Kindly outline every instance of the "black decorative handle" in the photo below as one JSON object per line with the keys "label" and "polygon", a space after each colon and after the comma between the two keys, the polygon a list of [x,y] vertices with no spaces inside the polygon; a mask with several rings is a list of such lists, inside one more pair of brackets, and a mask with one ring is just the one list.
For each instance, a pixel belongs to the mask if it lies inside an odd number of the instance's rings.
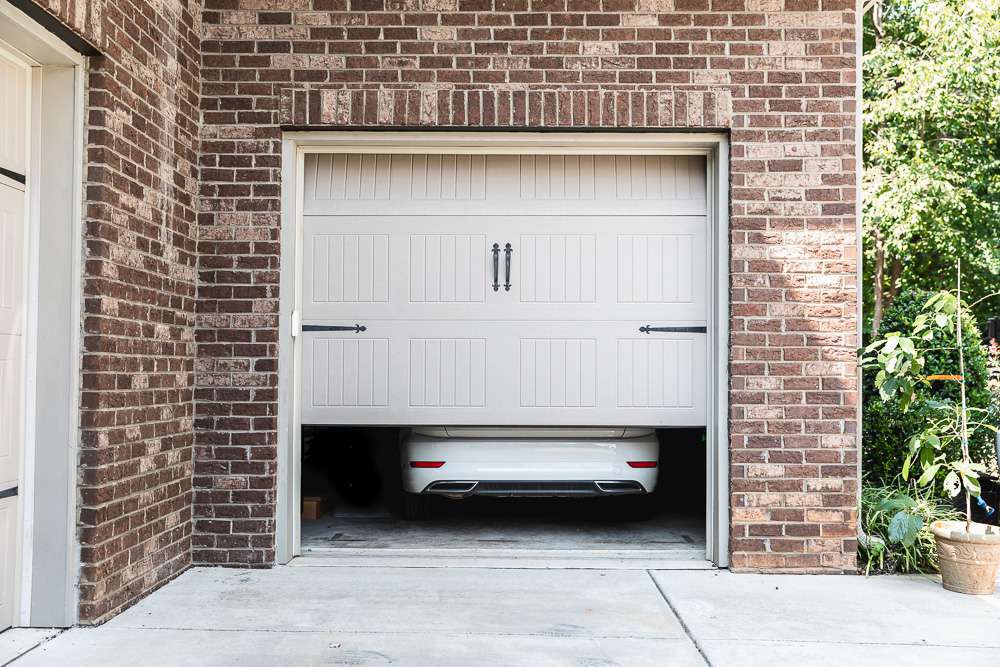
{"label": "black decorative handle", "polygon": [[506,291],[510,291],[511,287],[510,277],[511,269],[511,263],[512,247],[510,243],[506,243],[504,251],[505,253],[505,274],[506,278],[504,287]]}
{"label": "black decorative handle", "polygon": [[646,325],[639,328],[639,332],[648,334],[652,332],[683,333],[707,333],[707,327],[703,326],[689,326],[667,327],[655,327],[648,325]]}
{"label": "black decorative handle", "polygon": [[492,248],[493,260],[493,283],[492,287],[495,292],[499,290],[499,257],[500,247],[498,243],[494,243]]}
{"label": "black decorative handle", "polygon": [[356,324],[352,326],[330,325],[302,325],[302,331],[348,331],[356,333],[361,333],[367,331],[367,326]]}

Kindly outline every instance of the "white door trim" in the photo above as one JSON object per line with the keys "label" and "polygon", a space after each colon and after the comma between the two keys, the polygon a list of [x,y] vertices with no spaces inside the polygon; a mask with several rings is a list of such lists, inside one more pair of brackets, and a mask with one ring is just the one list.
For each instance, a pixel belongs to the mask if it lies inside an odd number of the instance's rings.
{"label": "white door trim", "polygon": [[[0,41],[17,51],[31,68],[29,156],[26,171],[28,233],[26,240],[28,262],[26,286],[24,444],[19,492],[22,524],[16,624],[23,626],[68,626],[77,623],[79,560],[76,505],[79,427],[79,388],[82,293],[82,221],[85,58],[21,11],[6,3],[0,3]],[[39,363],[39,338],[46,336],[46,363]],[[39,394],[50,397],[61,409],[39,406]]]}
{"label": "white door trim", "polygon": [[726,134],[717,133],[454,132],[398,132],[328,131],[284,133],[282,148],[281,266],[279,315],[278,458],[276,561],[284,564],[300,553],[300,479],[301,465],[299,376],[301,360],[300,337],[296,336],[301,305],[303,177],[305,153],[340,153],[511,154],[542,155],[546,154],[705,155],[710,211],[710,281],[714,297],[708,324],[710,367],[715,369],[709,385],[710,404],[707,437],[706,558],[720,567],[728,567],[729,505],[728,443],[729,257],[728,237],[729,145]]}

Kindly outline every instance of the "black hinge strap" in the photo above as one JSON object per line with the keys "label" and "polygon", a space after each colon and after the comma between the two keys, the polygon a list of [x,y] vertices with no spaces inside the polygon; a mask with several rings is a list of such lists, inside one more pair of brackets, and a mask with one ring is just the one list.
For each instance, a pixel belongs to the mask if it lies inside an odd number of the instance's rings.
{"label": "black hinge strap", "polygon": [[19,183],[23,185],[26,183],[26,175],[5,168],[0,165],[0,175],[4,176]]}
{"label": "black hinge strap", "polygon": [[707,326],[686,326],[664,327],[655,327],[648,325],[639,328],[639,332],[648,334],[652,332],[677,333],[707,333]]}
{"label": "black hinge strap", "polygon": [[348,331],[356,333],[366,332],[367,326],[356,324],[352,326],[328,325],[302,325],[302,331]]}
{"label": "black hinge strap", "polygon": [[7,489],[0,490],[0,499],[6,499],[4,498],[14,497],[18,495],[18,488],[19,487],[15,486]]}

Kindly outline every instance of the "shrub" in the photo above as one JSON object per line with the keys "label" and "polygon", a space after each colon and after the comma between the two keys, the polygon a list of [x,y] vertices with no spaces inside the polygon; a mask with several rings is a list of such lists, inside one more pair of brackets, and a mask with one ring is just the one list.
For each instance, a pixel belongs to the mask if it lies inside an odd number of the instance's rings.
{"label": "shrub", "polygon": [[959,520],[962,515],[947,501],[935,496],[932,487],[920,489],[895,483],[886,486],[865,484],[862,489],[860,520],[862,533],[859,540],[859,563],[865,574],[936,572],[938,567],[935,540],[929,528],[931,523],[938,520]]}
{"label": "shrub", "polygon": [[[875,486],[891,486],[902,469],[910,438],[923,430],[931,418],[926,407],[916,406],[904,413],[897,399],[883,401],[874,385],[875,370],[865,371],[863,380],[862,459],[866,478]],[[989,386],[989,358],[974,317],[963,307],[963,330],[967,383],[967,403],[970,408],[990,409],[994,401]],[[913,321],[934,292],[910,290],[899,295],[885,314],[877,335],[882,337],[891,332],[906,332],[912,329]],[[956,374],[958,370],[958,352],[952,341],[940,336],[935,341],[940,348],[926,354],[925,374]],[[983,429],[969,441],[972,460],[990,464],[995,458],[992,434]],[[924,398],[959,402],[959,387],[957,382],[935,381],[925,392]],[[993,424],[1000,418],[994,411]],[[941,484],[934,486],[941,495]]]}

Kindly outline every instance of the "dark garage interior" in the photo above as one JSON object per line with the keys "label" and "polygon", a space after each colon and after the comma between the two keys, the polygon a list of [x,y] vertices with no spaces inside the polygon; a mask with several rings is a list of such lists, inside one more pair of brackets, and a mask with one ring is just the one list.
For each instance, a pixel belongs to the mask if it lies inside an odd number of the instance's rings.
{"label": "dark garage interior", "polygon": [[571,555],[588,552],[694,562],[705,561],[706,445],[704,428],[676,428],[656,430],[660,448],[659,479],[655,493],[640,496],[557,498],[510,498],[472,497],[459,500],[431,496],[429,517],[419,520],[404,518],[401,484],[400,443],[406,431],[401,428],[302,426],[302,480],[303,516],[301,530],[303,556],[362,555],[367,548],[374,554],[455,550],[468,555],[517,550]]}

